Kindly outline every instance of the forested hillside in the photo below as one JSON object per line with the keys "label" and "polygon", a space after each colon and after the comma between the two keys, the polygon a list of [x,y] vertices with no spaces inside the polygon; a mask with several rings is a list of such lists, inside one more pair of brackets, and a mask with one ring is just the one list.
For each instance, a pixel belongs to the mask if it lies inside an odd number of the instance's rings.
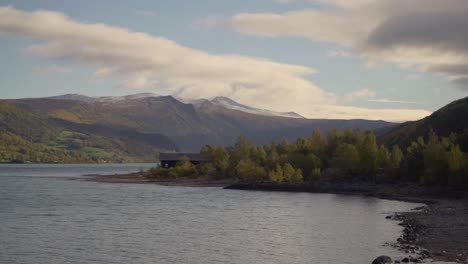
{"label": "forested hillside", "polygon": [[154,162],[157,158],[159,151],[177,151],[176,145],[165,136],[157,134],[143,134],[129,129],[125,130],[104,126],[82,125],[45,117],[33,112],[24,110],[5,102],[0,102],[0,162],[52,162],[56,163],[97,162]]}
{"label": "forested hillside", "polygon": [[417,121],[407,122],[404,123],[389,129],[379,137],[380,141],[388,145],[399,144],[403,147],[409,146],[412,141],[416,141],[420,137],[427,139],[429,130],[433,130],[438,136],[449,137],[451,133],[457,133],[460,146],[464,151],[468,151],[468,97],[462,99],[454,101],[425,118]]}

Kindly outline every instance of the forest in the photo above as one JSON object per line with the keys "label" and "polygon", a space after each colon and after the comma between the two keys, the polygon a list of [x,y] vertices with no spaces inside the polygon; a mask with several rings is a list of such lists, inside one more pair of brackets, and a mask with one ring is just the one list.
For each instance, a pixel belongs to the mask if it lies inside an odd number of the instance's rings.
{"label": "forest", "polygon": [[207,177],[213,179],[236,179],[240,182],[252,183],[257,182],[285,182],[294,183],[309,182],[325,179],[355,179],[372,182],[397,182],[401,181],[416,182],[427,185],[446,186],[456,188],[468,188],[468,154],[461,150],[459,143],[462,137],[454,133],[447,137],[439,137],[431,129],[426,138],[420,137],[403,150],[399,145],[386,146],[378,143],[372,131],[361,132],[348,129],[341,131],[336,129],[324,136],[319,130],[315,130],[309,138],[299,138],[290,144],[286,139],[280,143],[274,143],[258,146],[244,136],[240,136],[233,146],[227,147],[206,145],[199,151],[208,157],[209,161],[194,165],[187,159],[181,159],[174,168],[154,168],[144,173],[145,177],[156,179],[167,179]]}

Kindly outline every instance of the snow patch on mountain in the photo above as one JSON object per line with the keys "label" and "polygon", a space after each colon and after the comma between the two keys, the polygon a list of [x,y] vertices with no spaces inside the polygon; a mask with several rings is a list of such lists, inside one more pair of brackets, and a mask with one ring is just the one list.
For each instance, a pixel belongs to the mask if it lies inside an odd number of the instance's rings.
{"label": "snow patch on mountain", "polygon": [[241,104],[229,98],[225,97],[216,97],[211,100],[213,104],[225,107],[226,108],[236,110],[253,114],[268,116],[276,116],[292,118],[304,118],[304,117],[294,112],[277,112],[265,109],[261,109],[255,108]]}
{"label": "snow patch on mountain", "polygon": [[[304,118],[304,117],[294,112],[277,112],[265,109],[260,109],[244,105],[237,102],[227,97],[215,97],[210,100],[208,99],[186,99],[175,97],[175,99],[183,103],[190,104],[197,108],[201,106],[205,103],[209,103],[229,109],[235,110],[257,115],[270,116],[274,116],[292,118]],[[160,97],[161,95],[154,93],[140,93],[136,94],[123,96],[113,96],[91,97],[86,96],[78,94],[68,94],[57,96],[49,97],[50,99],[63,100],[70,100],[88,102],[99,102],[105,104],[111,104],[125,101],[126,100],[135,100],[154,97]]]}

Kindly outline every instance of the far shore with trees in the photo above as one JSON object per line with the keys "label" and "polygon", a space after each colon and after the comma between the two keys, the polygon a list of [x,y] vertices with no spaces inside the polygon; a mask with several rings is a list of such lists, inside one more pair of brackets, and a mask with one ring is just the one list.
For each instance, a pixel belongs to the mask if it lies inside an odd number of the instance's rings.
{"label": "far shore with trees", "polygon": [[182,158],[174,168],[165,168],[157,167],[143,173],[145,179],[175,181],[181,179],[204,179],[217,180],[228,179],[242,183],[292,183],[296,184],[331,179],[353,179],[372,183],[387,182],[416,182],[424,185],[448,187],[458,189],[466,189],[468,185],[468,154],[460,150],[457,134],[452,133],[449,137],[439,138],[432,130],[428,134],[426,140],[420,137],[403,151],[399,145],[387,146],[377,143],[376,137],[372,131],[361,132],[348,129],[341,131],[335,129],[324,136],[319,130],[315,130],[309,138],[299,138],[290,144],[286,139],[280,143],[273,143],[262,146],[257,146],[244,136],[240,136],[232,147],[214,146],[207,145],[202,148],[200,152],[208,157],[209,161],[194,165],[187,159]]}

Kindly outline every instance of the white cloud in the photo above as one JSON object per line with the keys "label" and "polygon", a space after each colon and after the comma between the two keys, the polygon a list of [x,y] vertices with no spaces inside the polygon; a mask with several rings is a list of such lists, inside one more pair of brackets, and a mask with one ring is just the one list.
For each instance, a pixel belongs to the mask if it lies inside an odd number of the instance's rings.
{"label": "white cloud", "polygon": [[344,101],[350,102],[363,99],[371,98],[375,96],[376,94],[376,92],[367,88],[365,88],[349,93],[344,97]]}
{"label": "white cloud", "polygon": [[[310,118],[359,118],[401,120],[421,118],[429,112],[422,110],[376,110],[357,108],[348,108],[336,106],[336,96],[323,90],[310,81],[305,77],[315,72],[311,67],[275,62],[270,60],[231,54],[215,55],[180,45],[169,39],[104,24],[93,24],[76,21],[58,12],[46,11],[26,12],[10,7],[0,7],[0,34],[38,39],[42,41],[25,49],[28,53],[49,59],[55,59],[97,67],[93,78],[104,78],[113,77],[121,80],[121,86],[126,87],[153,89],[157,92],[162,89],[182,98],[204,98],[218,96],[226,96],[245,104],[278,111],[295,111]],[[395,111],[393,115],[386,114]]]}
{"label": "white cloud", "polygon": [[349,106],[327,105],[321,106],[312,106],[310,110],[316,112],[316,116],[324,116],[330,119],[357,119],[380,120],[384,120],[388,121],[399,122],[411,120],[417,120],[427,116],[431,114],[431,112],[425,110],[415,109],[392,109],[388,108],[380,109],[373,109],[358,107]]}
{"label": "white cloud", "polygon": [[413,101],[396,100],[380,98],[381,99],[372,99],[368,100],[369,102],[386,103],[390,103],[407,104],[417,104],[417,102]]}
{"label": "white cloud", "polygon": [[347,57],[351,57],[352,55],[352,53],[348,51],[344,50],[340,50],[332,49],[330,50],[328,50],[326,54],[329,57],[335,58],[338,57],[342,57],[346,58]]}
{"label": "white cloud", "polygon": [[283,13],[243,13],[235,15],[231,19],[233,28],[240,32],[271,37],[302,37],[317,42],[326,42],[338,44],[351,50],[354,54],[359,54],[370,68],[380,64],[380,62],[397,64],[405,68],[414,68],[424,72],[430,72],[441,73],[460,84],[468,84],[468,36],[465,31],[468,26],[468,1],[464,0],[395,0],[389,1],[367,0],[315,0],[330,8],[302,10]]}

